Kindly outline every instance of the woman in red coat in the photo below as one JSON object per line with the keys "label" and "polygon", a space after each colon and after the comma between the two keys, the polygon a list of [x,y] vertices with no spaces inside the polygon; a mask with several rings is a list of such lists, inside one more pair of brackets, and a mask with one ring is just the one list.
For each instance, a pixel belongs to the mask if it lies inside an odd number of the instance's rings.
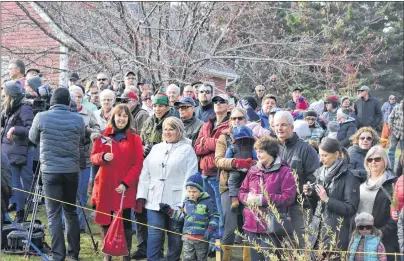
{"label": "woman in red coat", "polygon": [[[122,193],[125,192],[122,206],[123,210],[123,218],[130,220],[131,208],[138,209],[142,207],[136,205],[136,200],[137,187],[143,163],[143,156],[142,143],[141,139],[132,128],[133,120],[132,116],[127,106],[123,105],[117,105],[113,110],[110,119],[102,137],[95,141],[91,155],[91,162],[100,167],[94,182],[93,194],[91,200],[98,213],[95,214],[95,222],[102,226],[101,232],[104,236],[112,220],[111,216],[99,213],[100,212],[107,213],[117,212],[120,207]],[[124,220],[124,230],[129,252],[131,247],[132,239],[132,226],[131,222]],[[111,256],[104,255],[104,260],[111,260]],[[122,260],[130,260],[130,254]]]}

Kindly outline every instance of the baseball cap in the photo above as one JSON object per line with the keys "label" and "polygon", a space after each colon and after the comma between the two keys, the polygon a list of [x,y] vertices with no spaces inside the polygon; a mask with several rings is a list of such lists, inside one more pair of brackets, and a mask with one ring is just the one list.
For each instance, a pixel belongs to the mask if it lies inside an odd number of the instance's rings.
{"label": "baseball cap", "polygon": [[32,71],[36,71],[39,75],[40,71],[40,70],[36,68],[28,68],[30,69],[26,70],[26,74],[28,74],[28,72]]}
{"label": "baseball cap", "polygon": [[214,102],[218,100],[223,100],[227,102],[228,104],[229,99],[227,95],[223,94],[217,94],[219,95],[215,95],[212,99],[212,102]]}
{"label": "baseball cap", "polygon": [[357,90],[360,91],[370,91],[370,88],[369,87],[364,85],[365,86],[363,86],[359,89]]}
{"label": "baseball cap", "polygon": [[120,98],[123,99],[132,99],[138,101],[139,99],[135,92],[131,90],[125,90],[121,96]]}
{"label": "baseball cap", "polygon": [[124,76],[126,77],[130,74],[133,74],[135,76],[136,75],[133,71],[129,71],[127,72],[126,72]]}
{"label": "baseball cap", "polygon": [[79,75],[75,72],[72,72],[69,76],[69,80],[73,79],[73,80],[77,81],[79,79]]}
{"label": "baseball cap", "polygon": [[297,90],[301,92],[303,91],[303,89],[299,87],[294,87],[296,88],[293,88],[292,92],[296,91]]}
{"label": "baseball cap", "polygon": [[175,105],[176,107],[181,105],[188,104],[193,105],[191,106],[196,107],[196,105],[193,99],[189,97],[185,97],[183,98],[178,101],[174,103],[174,107]]}

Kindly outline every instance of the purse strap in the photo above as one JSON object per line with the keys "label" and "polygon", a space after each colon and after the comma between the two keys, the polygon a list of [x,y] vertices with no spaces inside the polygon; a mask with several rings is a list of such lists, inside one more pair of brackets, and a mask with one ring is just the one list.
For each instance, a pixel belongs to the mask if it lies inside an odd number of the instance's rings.
{"label": "purse strap", "polygon": [[124,197],[124,192],[122,192],[122,194],[120,204],[120,210],[122,210],[123,201]]}

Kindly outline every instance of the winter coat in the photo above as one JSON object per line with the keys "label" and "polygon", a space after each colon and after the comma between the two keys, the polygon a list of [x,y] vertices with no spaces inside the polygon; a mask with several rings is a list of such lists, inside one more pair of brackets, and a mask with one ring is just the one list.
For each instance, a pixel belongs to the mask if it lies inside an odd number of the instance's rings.
{"label": "winter coat", "polygon": [[[303,184],[305,184],[309,181],[311,183],[315,181],[314,173],[319,166],[319,158],[317,153],[312,146],[300,139],[295,132],[291,137],[287,139],[284,145],[281,145],[280,158],[281,156],[282,161],[288,164],[292,170],[296,170],[298,176],[299,186],[299,190],[303,192]],[[309,207],[308,202],[305,202],[305,207]],[[315,206],[312,204],[312,209]]]}
{"label": "winter coat", "polygon": [[80,155],[79,151],[80,141],[84,141],[85,131],[85,124],[83,118],[79,115],[77,113],[71,112],[69,106],[60,104],[57,104],[50,107],[48,111],[38,113],[35,117],[29,133],[29,139],[35,144],[40,144],[40,163],[41,171],[49,174],[72,173],[78,173],[80,170]]}
{"label": "winter coat", "polygon": [[379,104],[379,102],[376,97],[370,96],[369,96],[368,100],[361,99],[361,98],[355,101],[354,107],[355,113],[357,116],[357,125],[358,129],[365,126],[369,126],[376,130],[380,130],[380,125],[382,121],[382,115],[381,108]]}
{"label": "winter coat", "polygon": [[90,137],[92,133],[99,133],[100,131],[100,127],[97,120],[95,114],[94,116],[94,112],[88,110],[86,107],[82,106],[82,108],[79,112],[80,116],[83,118],[86,128],[84,143],[84,154],[86,161],[86,168],[92,167],[91,166],[90,155],[92,148],[92,144],[91,139]]}
{"label": "winter coat", "polygon": [[393,109],[393,108],[399,103],[395,102],[392,104],[389,102],[385,102],[382,107],[381,109],[383,116],[383,121],[384,123],[388,123],[389,116]]}
{"label": "winter coat", "polygon": [[217,230],[219,221],[219,215],[217,209],[215,200],[206,192],[202,192],[200,196],[196,202],[186,197],[182,208],[174,210],[170,217],[180,222],[184,221],[184,225],[182,233],[190,235],[200,235],[204,236],[206,229],[210,226]]}
{"label": "winter coat", "polygon": [[0,209],[2,214],[3,213],[7,212],[7,210],[9,203],[9,199],[11,198],[12,194],[12,176],[10,163],[8,159],[6,154],[3,152],[1,152],[1,209]]}
{"label": "winter coat", "polygon": [[262,110],[262,108],[257,114],[261,119],[261,123],[262,123],[264,128],[269,129],[270,127],[269,119],[268,115],[264,114]]}
{"label": "winter coat", "polygon": [[159,203],[165,203],[171,206],[181,206],[186,196],[185,184],[187,179],[198,171],[197,158],[189,139],[184,139],[174,143],[167,143],[164,141],[153,146],[150,153],[144,161],[142,171],[140,177],[138,188],[137,198],[141,198],[146,199],[146,209],[160,211]]}
{"label": "winter coat", "polygon": [[200,120],[195,117],[190,118],[192,119],[188,119],[186,120],[182,119],[182,120],[184,124],[186,136],[188,138],[192,141],[192,146],[194,146],[194,144],[197,138],[201,127],[204,123],[204,122]]}
{"label": "winter coat", "polygon": [[159,119],[154,115],[150,116],[145,122],[141,131],[140,135],[142,139],[142,141],[144,145],[149,145],[147,144],[153,145],[161,142],[162,140],[162,125],[164,120],[169,117],[174,116],[173,112],[169,110],[161,119]]}
{"label": "winter coat", "polygon": [[210,118],[214,115],[215,115],[213,102],[203,107],[201,104],[195,109],[195,117],[205,123],[207,123]]}
{"label": "winter coat", "polygon": [[397,224],[398,228],[398,240],[400,251],[400,253],[404,254],[404,210],[403,208],[400,212],[398,222]]}
{"label": "winter coat", "polygon": [[[320,167],[315,173],[316,179],[316,183],[322,185],[325,189],[329,198],[328,203],[323,203],[319,198],[314,189],[309,197],[318,199],[317,209],[316,209],[311,227],[314,228],[315,224],[319,224],[319,228],[315,230],[317,234],[317,240],[321,238],[326,247],[329,247],[331,239],[330,235],[327,232],[327,228],[323,222],[327,224],[338,237],[338,249],[345,250],[348,248],[350,231],[350,219],[356,214],[360,199],[360,183],[350,171],[348,168],[348,164],[344,159],[342,164],[334,170],[334,175],[330,182],[326,184],[320,175],[324,168],[324,166]],[[337,231],[340,218],[344,218],[339,231]],[[319,222],[322,214],[324,217],[324,221]]]}
{"label": "winter coat", "polygon": [[404,203],[404,175],[401,175],[397,180],[396,185],[395,183],[394,191],[393,196],[394,194],[394,200],[398,201],[397,202],[397,207],[391,207],[391,215],[393,211],[400,211],[403,209]]}
{"label": "winter coat", "polygon": [[217,176],[217,168],[215,164],[215,153],[217,141],[221,134],[222,134],[229,129],[228,121],[231,114],[229,114],[219,123],[215,127],[216,115],[210,118],[208,122],[204,123],[201,128],[197,139],[195,142],[195,149],[196,155],[200,157],[200,167],[202,170],[202,174],[209,176]]}
{"label": "winter coat", "polygon": [[[375,198],[375,203],[373,207],[372,214],[374,218],[374,226],[378,229],[380,229],[383,234],[382,241],[386,249],[386,252],[389,253],[399,252],[398,240],[397,235],[397,222],[393,221],[390,215],[391,199],[393,192],[393,185],[397,179],[391,171],[386,171],[386,178],[382,186],[378,191]],[[387,260],[394,260],[394,256],[389,256]]]}
{"label": "winter coat", "polygon": [[[125,134],[127,136],[120,141],[116,141],[113,136],[114,132],[113,127],[107,127],[103,134],[106,137],[111,137],[112,141],[112,152],[114,159],[109,162],[103,159],[104,155],[111,152],[111,146],[102,143],[102,139],[95,140],[91,156],[91,162],[95,165],[100,165],[99,169],[94,181],[94,185],[91,200],[92,204],[96,206],[96,210],[101,212],[108,213],[119,210],[121,198],[121,194],[117,193],[115,190],[120,184],[124,184],[127,189],[124,196],[122,208],[137,208],[136,201],[137,188],[142,167],[143,159],[142,143],[140,137],[135,133],[128,129]],[[94,220],[97,224],[104,225],[109,225],[111,221],[111,217],[96,212]]]}
{"label": "winter coat", "polygon": [[318,143],[320,143],[321,139],[324,137],[325,133],[324,129],[320,126],[318,122],[315,122],[314,126],[312,127],[309,126],[310,134],[311,132],[310,136],[309,136],[304,139],[305,141],[310,140],[315,141]]}
{"label": "winter coat", "polygon": [[402,100],[399,105],[394,108],[389,116],[388,125],[393,135],[398,139],[404,139],[404,115],[403,117],[404,111],[404,101]]}
{"label": "winter coat", "polygon": [[[268,214],[268,200],[273,203],[280,213],[285,213],[293,203],[296,197],[296,183],[290,169],[286,164],[282,163],[280,158],[278,157],[270,168],[264,171],[255,166],[251,167],[248,172],[246,177],[242,183],[239,192],[239,199],[242,203],[246,204],[249,192],[250,193],[263,195],[262,200],[262,204],[259,208],[263,213]],[[267,234],[267,224],[259,213],[246,207],[243,211],[244,219],[243,229],[249,232]],[[261,181],[265,189],[266,193],[268,193],[268,198],[266,198],[261,190]]]}
{"label": "winter coat", "polygon": [[236,171],[238,170],[232,168],[232,163],[234,159],[235,158],[226,158],[225,155],[227,150],[231,145],[232,135],[230,131],[227,131],[221,135],[220,136],[217,141],[216,145],[215,158],[215,164],[219,170],[220,172],[220,176],[219,185],[220,193],[222,193],[228,190],[229,189],[228,185],[229,171]]}
{"label": "winter coat", "polygon": [[94,103],[89,102],[87,99],[83,99],[82,104],[82,106],[86,108],[88,110],[93,112],[99,109],[97,107]]}
{"label": "winter coat", "polygon": [[94,111],[94,115],[98,124],[100,127],[100,131],[103,132],[104,132],[106,128],[108,123],[108,119],[105,119],[103,115],[103,111],[102,108],[96,111]]}
{"label": "winter coat", "polygon": [[326,125],[328,125],[328,123],[332,121],[336,121],[337,110],[335,108],[335,111],[326,111],[322,114],[321,118],[322,118]]}
{"label": "winter coat", "polygon": [[[2,111],[1,116],[1,125],[3,129],[1,133],[1,144],[2,152],[6,153],[7,156],[10,162],[10,164],[23,166],[27,164],[27,156],[29,143],[28,134],[30,130],[32,123],[34,117],[32,107],[28,105],[22,104],[20,100],[19,101],[15,100],[17,104],[8,110],[10,111],[6,114],[4,110]],[[14,132],[12,140],[7,140],[7,132],[14,126]],[[21,100],[24,96],[21,96]]]}
{"label": "winter coat", "polygon": [[[370,235],[362,236],[355,231],[352,236],[351,241],[349,246],[348,259],[350,261],[388,261],[385,253],[385,248],[381,240],[381,235]],[[367,252],[367,254],[361,253],[359,252]]]}
{"label": "winter coat", "polygon": [[134,129],[135,129],[137,134],[140,135],[143,125],[149,117],[149,115],[147,111],[143,109],[142,109],[140,104],[137,104],[131,113],[133,117],[133,119]]}
{"label": "winter coat", "polygon": [[296,108],[296,104],[293,100],[289,100],[284,106],[285,108],[289,108],[293,110],[297,109]]}
{"label": "winter coat", "polygon": [[354,119],[350,118],[344,122],[340,124],[340,128],[337,134],[337,139],[343,147],[348,148],[350,147],[351,143],[350,137],[357,131],[356,123]]}
{"label": "winter coat", "polygon": [[363,183],[367,178],[367,172],[365,169],[364,164],[364,160],[366,155],[368,151],[361,148],[357,145],[354,145],[349,148],[348,149],[349,160],[350,160],[349,164],[349,168],[354,175],[359,179],[360,183]]}

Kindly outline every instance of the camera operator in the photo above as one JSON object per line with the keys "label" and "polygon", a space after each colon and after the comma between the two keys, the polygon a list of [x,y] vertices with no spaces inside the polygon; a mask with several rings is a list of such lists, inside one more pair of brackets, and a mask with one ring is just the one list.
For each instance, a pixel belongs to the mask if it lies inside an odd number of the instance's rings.
{"label": "camera operator", "polygon": [[[80,167],[80,142],[84,140],[85,130],[85,124],[83,118],[70,110],[70,94],[68,89],[64,88],[57,88],[52,96],[50,100],[50,110],[38,113],[35,117],[29,135],[29,139],[36,144],[40,143],[40,167],[44,193],[47,198],[45,202],[51,240],[52,257],[54,261],[58,261],[65,260],[67,254],[72,260],[78,260],[80,249],[80,235],[77,211],[75,206],[78,186]],[[65,218],[67,235],[68,247],[66,251],[62,222],[62,207]],[[61,203],[61,201],[69,203],[69,204]],[[55,200],[49,200],[48,198],[57,199]]]}

